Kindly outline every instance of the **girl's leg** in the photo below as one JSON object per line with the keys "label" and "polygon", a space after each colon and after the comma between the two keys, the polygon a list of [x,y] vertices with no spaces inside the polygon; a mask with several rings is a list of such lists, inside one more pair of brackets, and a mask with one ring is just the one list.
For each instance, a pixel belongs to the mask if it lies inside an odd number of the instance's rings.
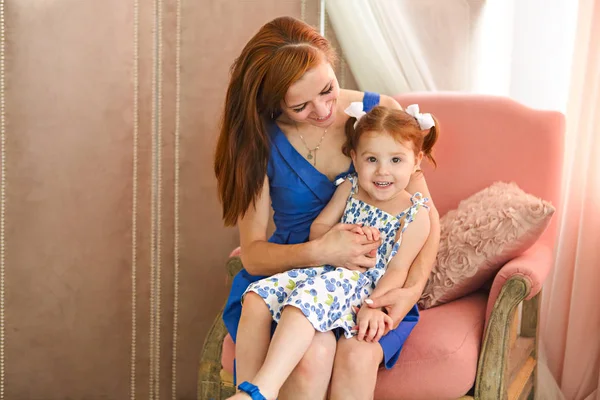
{"label": "girl's leg", "polygon": [[257,294],[253,292],[248,292],[244,297],[241,316],[239,323],[235,349],[236,367],[236,382],[250,381],[256,374],[263,363],[267,353],[271,336],[271,325],[273,320],[269,310],[264,300]]}
{"label": "girl's leg", "polygon": [[316,332],[312,342],[304,356],[286,381],[279,394],[278,400],[300,400],[311,399],[320,400],[325,399],[330,381],[336,349],[337,342],[333,332]]}
{"label": "girl's leg", "polygon": [[[272,317],[263,299],[257,293],[249,292],[245,295],[242,314],[239,324],[236,345],[236,374],[237,382],[250,381],[256,374],[264,361],[269,346]],[[287,400],[321,399],[325,398],[331,377],[337,342],[332,332],[316,332],[309,348],[304,356],[285,383],[280,392],[279,400]]]}
{"label": "girl's leg", "polygon": [[[250,382],[258,387],[263,395],[270,400],[275,399],[284,383],[307,351],[315,335],[315,329],[299,309],[289,305],[283,311],[281,317],[270,344],[265,361],[256,375]],[[250,398],[245,393],[239,393],[231,398],[244,399]]]}
{"label": "girl's leg", "polygon": [[331,385],[331,400],[352,400],[350,399],[362,400],[373,399],[376,382],[378,368],[383,359],[383,351],[379,343],[371,343],[363,341],[359,341],[354,337],[350,339],[342,338],[338,341]]}

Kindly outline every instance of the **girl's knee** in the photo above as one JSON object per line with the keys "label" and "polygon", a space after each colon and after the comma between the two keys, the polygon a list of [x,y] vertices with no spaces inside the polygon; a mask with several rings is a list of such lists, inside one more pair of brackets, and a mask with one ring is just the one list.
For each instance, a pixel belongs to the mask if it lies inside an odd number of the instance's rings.
{"label": "girl's knee", "polygon": [[336,350],[337,346],[337,342],[335,337],[332,332],[317,332],[305,356],[306,359],[312,360],[316,362],[327,360],[333,360]]}
{"label": "girl's knee", "polygon": [[296,369],[298,373],[304,376],[320,376],[320,374],[325,374],[330,373],[336,353],[336,340],[334,336],[330,331],[326,333],[318,333],[305,354],[297,366]]}
{"label": "girl's knee", "polygon": [[264,301],[257,293],[253,292],[249,292],[244,295],[242,306],[242,315],[247,316],[253,318],[265,318],[271,319],[271,315],[269,309]]}

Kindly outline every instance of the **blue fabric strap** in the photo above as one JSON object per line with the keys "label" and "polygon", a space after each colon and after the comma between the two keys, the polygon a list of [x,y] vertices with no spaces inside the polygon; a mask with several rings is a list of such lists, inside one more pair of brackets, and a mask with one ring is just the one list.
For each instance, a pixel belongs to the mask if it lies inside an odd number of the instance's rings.
{"label": "blue fabric strap", "polygon": [[252,400],[267,400],[260,392],[260,391],[258,387],[246,381],[245,381],[238,385],[238,389],[246,393],[250,396]]}
{"label": "blue fabric strap", "polygon": [[363,103],[363,111],[368,112],[374,107],[378,105],[379,105],[380,100],[380,96],[378,93],[370,92],[364,92]]}

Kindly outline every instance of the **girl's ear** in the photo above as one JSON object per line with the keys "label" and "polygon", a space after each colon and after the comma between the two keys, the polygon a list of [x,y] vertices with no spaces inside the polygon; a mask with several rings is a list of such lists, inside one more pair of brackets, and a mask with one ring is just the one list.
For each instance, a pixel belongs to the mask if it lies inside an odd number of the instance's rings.
{"label": "girl's ear", "polygon": [[421,169],[420,165],[424,155],[423,151],[420,151],[416,156],[415,161],[415,165],[413,173]]}
{"label": "girl's ear", "polygon": [[356,154],[354,150],[350,150],[350,156],[353,164],[356,164]]}

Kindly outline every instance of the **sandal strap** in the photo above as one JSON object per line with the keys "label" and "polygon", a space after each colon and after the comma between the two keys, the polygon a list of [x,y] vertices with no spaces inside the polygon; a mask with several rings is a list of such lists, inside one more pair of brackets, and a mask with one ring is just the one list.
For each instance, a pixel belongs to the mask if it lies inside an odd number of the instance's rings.
{"label": "sandal strap", "polygon": [[257,386],[250,383],[246,381],[245,381],[238,385],[238,389],[248,394],[252,399],[253,400],[267,400],[265,396],[263,395],[262,394]]}

